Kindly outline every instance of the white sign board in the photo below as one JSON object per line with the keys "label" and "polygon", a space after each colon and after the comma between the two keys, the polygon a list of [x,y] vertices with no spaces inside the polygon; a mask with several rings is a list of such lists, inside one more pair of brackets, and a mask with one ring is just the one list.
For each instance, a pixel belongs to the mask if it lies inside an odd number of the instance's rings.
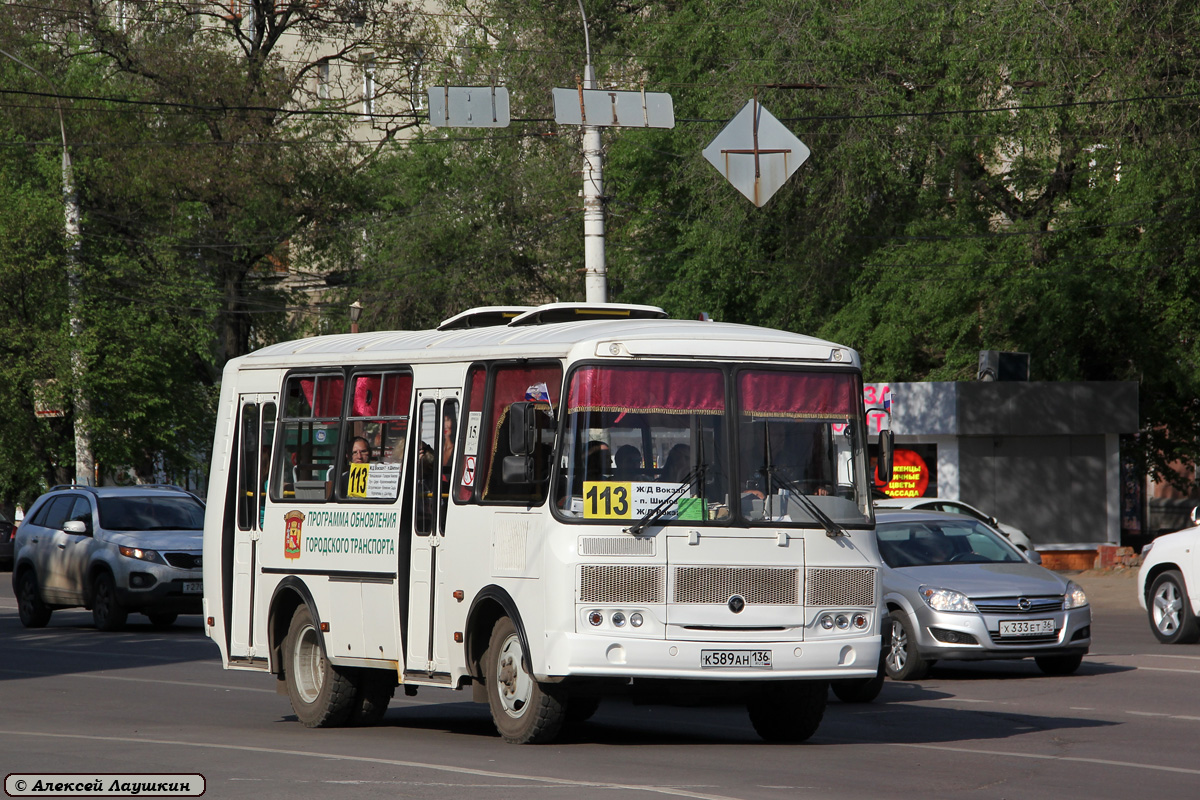
{"label": "white sign board", "polygon": [[673,100],[670,94],[664,93],[586,89],[586,90],[554,88],[553,95],[556,123],[600,127],[639,127],[674,128]]}
{"label": "white sign board", "polygon": [[509,95],[506,87],[429,87],[428,92],[430,123],[435,127],[507,127],[510,122]]}
{"label": "white sign board", "polygon": [[369,498],[396,498],[402,467],[401,463],[372,463],[370,467],[367,479],[365,496]]}
{"label": "white sign board", "polygon": [[726,177],[734,187],[759,207],[764,205],[810,155],[810,149],[758,102],[751,99],[714,139],[703,152],[704,157]]}

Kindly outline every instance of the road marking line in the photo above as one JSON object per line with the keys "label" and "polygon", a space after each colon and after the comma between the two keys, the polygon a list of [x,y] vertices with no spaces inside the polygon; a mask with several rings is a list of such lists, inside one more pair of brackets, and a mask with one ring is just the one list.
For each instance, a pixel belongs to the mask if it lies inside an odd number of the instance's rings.
{"label": "road marking line", "polygon": [[346,761],[430,770],[439,772],[558,786],[636,791],[692,798],[696,800],[738,800],[729,796],[700,793],[675,786],[643,784],[625,784],[506,773],[444,764],[433,764],[393,759],[266,747],[179,740],[54,733],[0,729],[0,736],[31,737],[123,743],[128,744],[149,744],[238,751],[310,758],[314,757],[340,761]]}
{"label": "road marking line", "polygon": [[943,751],[955,753],[966,753],[978,755],[988,755],[1040,760],[1079,763],[1118,767],[1127,767],[1152,771],[1200,775],[1200,769],[1195,769],[1148,764],[1144,763],[1119,761],[1107,759],[1022,753],[1015,752],[905,743],[881,743],[894,747]]}
{"label": "road marking line", "polygon": [[[276,694],[275,689],[266,689],[219,684],[147,678],[143,677],[131,677],[90,673],[71,673],[73,678],[80,679],[91,679],[147,683],[204,688],[256,692],[270,694]],[[59,677],[62,673],[0,668],[0,673],[24,675],[39,677]]]}

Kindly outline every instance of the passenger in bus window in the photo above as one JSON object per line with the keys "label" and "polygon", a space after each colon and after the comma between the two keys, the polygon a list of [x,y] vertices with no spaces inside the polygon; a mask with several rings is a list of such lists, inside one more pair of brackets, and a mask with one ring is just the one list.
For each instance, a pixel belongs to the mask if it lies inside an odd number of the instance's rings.
{"label": "passenger in bus window", "polygon": [[[370,463],[372,459],[372,453],[370,444],[367,439],[361,436],[354,436],[350,442],[350,448],[347,458],[349,464],[360,463]],[[340,476],[339,485],[339,496],[346,497],[348,488],[350,471],[348,467]]]}
{"label": "passenger in bus window", "polygon": [[660,481],[672,483],[681,483],[686,477],[690,469],[690,446],[686,444],[677,444],[669,451],[660,475]]}
{"label": "passenger in bus window", "polygon": [[601,480],[605,478],[611,464],[610,453],[610,447],[606,442],[595,440],[589,443],[586,458],[586,480]]}
{"label": "passenger in bus window", "polygon": [[615,477],[620,480],[631,480],[639,477],[642,464],[642,455],[636,446],[626,444],[617,449],[615,456]]}
{"label": "passenger in bus window", "polygon": [[455,433],[455,418],[451,409],[448,407],[444,409],[441,467],[441,494],[444,498],[449,496],[454,449]]}

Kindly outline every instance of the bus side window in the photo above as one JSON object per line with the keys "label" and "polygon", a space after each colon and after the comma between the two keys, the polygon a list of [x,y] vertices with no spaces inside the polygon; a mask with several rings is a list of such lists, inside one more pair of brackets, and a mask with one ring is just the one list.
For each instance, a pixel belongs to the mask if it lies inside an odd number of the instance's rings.
{"label": "bus side window", "polygon": [[[479,455],[474,477],[475,482],[482,481],[481,502],[494,502],[538,504],[545,501],[555,427],[554,409],[558,408],[562,381],[562,368],[559,362],[537,364],[493,365],[488,378],[490,406],[482,409],[479,442]],[[539,424],[533,453],[536,481],[532,484],[507,484],[502,480],[501,467],[505,456],[512,455],[509,447],[510,409],[515,402],[530,402],[535,404]],[[475,408],[475,390],[472,382],[468,408]]]}
{"label": "bus side window", "polygon": [[337,454],[336,450],[341,419],[344,378],[335,372],[315,375],[298,375],[289,377],[285,389],[284,416],[280,423],[280,445],[273,475],[272,500],[323,501],[329,499],[332,491]]}

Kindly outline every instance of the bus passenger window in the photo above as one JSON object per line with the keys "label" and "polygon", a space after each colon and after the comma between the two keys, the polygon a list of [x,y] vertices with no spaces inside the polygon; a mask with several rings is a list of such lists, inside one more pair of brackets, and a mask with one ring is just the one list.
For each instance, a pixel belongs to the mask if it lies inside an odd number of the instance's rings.
{"label": "bus passenger window", "polygon": [[[351,380],[350,404],[342,439],[347,443],[339,473],[337,495],[340,499],[356,501],[392,501],[398,496],[408,427],[412,388],[412,376],[406,372],[356,373]],[[356,449],[366,456],[355,456]]]}
{"label": "bus passenger window", "polygon": [[273,500],[326,501],[332,493],[341,417],[341,408],[344,380],[340,374],[325,373],[317,375],[289,377],[285,388],[284,417],[280,423],[280,445],[272,473],[273,478],[271,495]]}

